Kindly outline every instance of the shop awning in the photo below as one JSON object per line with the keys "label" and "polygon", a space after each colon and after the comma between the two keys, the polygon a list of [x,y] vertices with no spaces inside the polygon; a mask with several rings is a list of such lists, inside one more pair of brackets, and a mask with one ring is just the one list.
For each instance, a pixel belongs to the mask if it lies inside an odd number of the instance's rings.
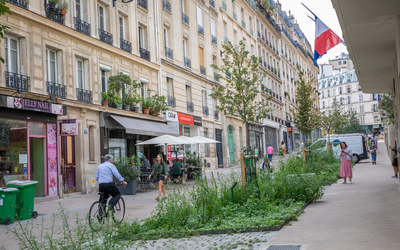
{"label": "shop awning", "polygon": [[157,122],[148,121],[137,119],[118,116],[114,115],[110,115],[114,120],[122,126],[125,127],[126,133],[131,134],[136,134],[153,136],[170,135],[178,135],[178,132],[175,131],[170,127],[166,124]]}

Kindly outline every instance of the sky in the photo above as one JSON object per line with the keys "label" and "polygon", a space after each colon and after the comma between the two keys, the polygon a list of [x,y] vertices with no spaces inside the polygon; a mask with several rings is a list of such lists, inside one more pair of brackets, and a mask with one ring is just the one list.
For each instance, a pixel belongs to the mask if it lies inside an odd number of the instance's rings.
{"label": "sky", "polygon": [[[289,9],[299,24],[301,29],[306,36],[308,40],[314,49],[315,31],[315,23],[306,15],[314,16],[300,3],[303,3],[312,11],[331,29],[340,37],[343,39],[341,28],[334,9],[332,5],[331,0],[278,0],[282,5],[282,10],[288,13]],[[348,53],[345,45],[340,44],[328,51],[328,53],[318,60],[318,64],[328,63],[329,59],[333,59],[342,52]]]}

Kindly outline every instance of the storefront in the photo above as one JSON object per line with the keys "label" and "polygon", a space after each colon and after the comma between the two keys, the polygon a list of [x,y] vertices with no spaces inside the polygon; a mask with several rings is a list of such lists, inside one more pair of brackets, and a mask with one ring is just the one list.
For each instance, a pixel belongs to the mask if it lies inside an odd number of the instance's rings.
{"label": "storefront", "polygon": [[171,127],[161,121],[147,120],[111,114],[105,111],[101,116],[100,127],[101,136],[100,141],[101,145],[101,152],[102,162],[105,155],[109,154],[113,155],[115,162],[124,157],[129,157],[136,155],[142,158],[144,154],[148,160],[149,159],[151,164],[158,154],[162,152],[162,148],[156,145],[135,145],[141,142],[163,135],[173,135],[177,136],[178,132],[174,131]]}
{"label": "storefront", "polygon": [[258,124],[250,123],[248,123],[248,127],[249,131],[248,130],[249,135],[250,143],[251,150],[257,149],[258,154],[260,158],[263,156],[263,151],[264,153],[263,146],[263,126]]}
{"label": "storefront", "polygon": [[[202,125],[202,119],[201,117],[174,111],[167,111],[165,117],[165,122],[166,120],[169,127],[170,127],[179,134],[179,136],[193,137],[199,135],[199,129]],[[174,159],[176,158],[176,154],[178,159],[183,159],[186,152],[194,153],[194,152],[198,153],[199,151],[198,145],[194,144],[192,145],[171,145],[168,149],[168,155]]]}
{"label": "storefront", "polygon": [[[266,120],[263,120],[264,129],[265,145],[265,150],[270,144],[274,149],[274,153],[277,153],[278,151],[278,143],[277,132],[279,129],[279,124],[273,122],[265,119]],[[266,151],[263,152],[266,153]]]}
{"label": "storefront", "polygon": [[57,158],[58,147],[57,136],[57,115],[62,115],[66,114],[66,107],[51,103],[8,96],[0,95],[0,173],[4,178],[6,183],[12,180],[34,180],[38,181],[35,191],[35,197],[53,196],[57,196],[59,192],[58,174],[59,170]]}

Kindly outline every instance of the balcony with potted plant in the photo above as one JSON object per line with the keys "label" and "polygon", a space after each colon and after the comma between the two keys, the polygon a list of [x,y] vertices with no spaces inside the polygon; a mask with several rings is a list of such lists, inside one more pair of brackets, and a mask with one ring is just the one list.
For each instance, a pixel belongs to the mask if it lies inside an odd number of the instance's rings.
{"label": "balcony with potted plant", "polygon": [[167,104],[166,96],[162,96],[157,94],[152,97],[153,99],[153,106],[151,109],[151,111],[153,116],[158,116],[160,113],[165,114],[166,111],[168,111],[168,102]]}
{"label": "balcony with potted plant", "polygon": [[149,115],[150,111],[150,108],[154,106],[154,100],[150,97],[146,97],[148,98],[144,98],[142,103],[143,113],[144,114]]}
{"label": "balcony with potted plant", "polygon": [[46,17],[49,19],[64,25],[65,19],[65,15],[68,8],[68,3],[64,2],[60,3],[59,0],[49,0],[44,2],[45,6]]}

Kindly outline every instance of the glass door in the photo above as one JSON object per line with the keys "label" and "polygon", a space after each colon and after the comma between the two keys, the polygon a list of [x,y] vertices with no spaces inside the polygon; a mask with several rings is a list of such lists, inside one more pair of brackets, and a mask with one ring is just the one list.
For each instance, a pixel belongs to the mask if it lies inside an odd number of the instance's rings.
{"label": "glass door", "polygon": [[45,190],[45,179],[46,181],[45,174],[45,143],[44,138],[29,137],[30,147],[30,179],[32,180],[39,181],[35,188],[35,197],[42,197],[46,195]]}

